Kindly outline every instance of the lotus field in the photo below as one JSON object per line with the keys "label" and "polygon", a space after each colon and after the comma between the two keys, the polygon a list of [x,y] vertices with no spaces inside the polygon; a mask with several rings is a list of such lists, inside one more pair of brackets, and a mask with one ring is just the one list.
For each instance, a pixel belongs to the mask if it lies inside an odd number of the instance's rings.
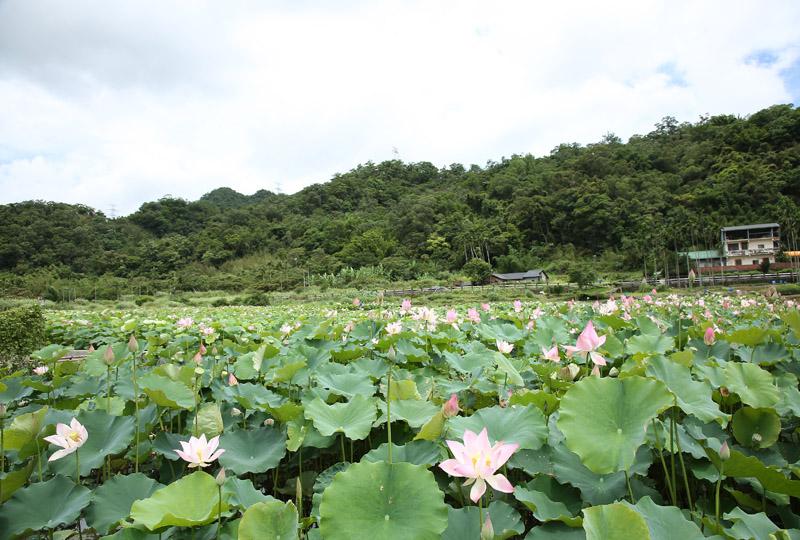
{"label": "lotus field", "polygon": [[[50,345],[34,353],[34,365],[0,379],[0,538],[227,539],[423,540],[506,539],[800,539],[800,446],[798,440],[800,353],[800,315],[792,301],[744,294],[685,296],[652,293],[591,304],[522,302],[430,309],[407,300],[390,305],[357,301],[331,309],[297,306],[277,308],[204,308],[168,311],[53,312],[49,316]],[[65,359],[72,350],[91,350],[85,359]]]}

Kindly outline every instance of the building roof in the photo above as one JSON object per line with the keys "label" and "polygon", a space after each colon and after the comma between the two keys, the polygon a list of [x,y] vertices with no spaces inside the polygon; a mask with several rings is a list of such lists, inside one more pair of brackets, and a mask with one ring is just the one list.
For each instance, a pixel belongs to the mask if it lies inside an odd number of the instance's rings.
{"label": "building roof", "polygon": [[704,250],[700,251],[694,251],[684,252],[680,253],[681,256],[685,256],[692,260],[718,259],[722,257],[719,250]]}
{"label": "building roof", "polygon": [[765,223],[761,224],[755,224],[736,226],[724,227],[720,230],[724,231],[728,231],[745,230],[757,228],[778,228],[781,226],[777,223]]}
{"label": "building roof", "polygon": [[509,273],[502,274],[500,273],[494,273],[491,275],[501,280],[514,280],[533,279],[537,279],[544,275],[546,276],[546,271],[539,269],[529,270],[525,272]]}

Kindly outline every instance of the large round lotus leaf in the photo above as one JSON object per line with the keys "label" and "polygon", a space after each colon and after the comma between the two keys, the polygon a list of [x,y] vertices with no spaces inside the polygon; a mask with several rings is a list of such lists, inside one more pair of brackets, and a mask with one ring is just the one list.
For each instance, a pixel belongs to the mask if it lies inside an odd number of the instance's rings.
{"label": "large round lotus leaf", "polygon": [[112,526],[121,520],[127,518],[130,513],[132,504],[137,500],[147,498],[155,491],[163,486],[154,480],[141,473],[136,473],[127,476],[119,475],[112,478],[95,489],[92,499],[92,504],[87,511],[86,518],[88,524],[101,534],[106,534]]}
{"label": "large round lotus leaf", "polygon": [[675,539],[686,540],[704,540],[705,537],[699,527],[693,522],[687,519],[679,508],[672,506],[660,506],[654,503],[650,497],[646,496],[638,500],[635,506],[623,503],[639,512],[646,521],[652,540],[671,540]]}
{"label": "large round lotus leaf", "polygon": [[275,500],[272,496],[265,495],[260,491],[256,489],[250,479],[241,479],[234,477],[227,479],[223,487],[223,496],[226,497],[230,506],[239,508],[244,510],[257,503]]}
{"label": "large round lotus leaf", "polygon": [[241,475],[249,472],[256,473],[261,473],[276,467],[286,452],[286,436],[282,430],[274,428],[258,428],[260,429],[240,430],[223,434],[220,438],[219,447],[226,451],[219,458],[220,464],[237,475]]}
{"label": "large round lotus leaf", "polygon": [[277,500],[265,502],[260,502],[249,507],[243,515],[238,528],[238,540],[289,540],[297,538],[298,518],[296,508],[292,502],[284,503]]}
{"label": "large round lotus leaf", "polygon": [[[433,442],[425,440],[415,440],[407,443],[401,446],[392,444],[392,462],[407,462],[416,465],[422,465],[431,466],[445,459],[442,455],[441,447]],[[383,461],[388,461],[388,443],[383,443],[379,447],[372,450],[362,457],[362,461],[374,462]]]}
{"label": "large round lotus leaf", "polygon": [[17,491],[12,498],[0,507],[0,540],[4,540],[23,533],[47,529],[53,529],[59,526],[72,523],[78,519],[80,511],[89,504],[91,497],[90,490],[61,475],[58,475],[46,482],[36,483]]}
{"label": "large round lotus leaf", "polygon": [[193,409],[195,404],[194,391],[182,382],[173,380],[166,376],[157,374],[151,372],[138,379],[138,387],[152,399],[159,406],[177,409]]}
{"label": "large round lotus leaf", "polygon": [[674,361],[661,356],[655,356],[649,360],[646,370],[647,374],[655,379],[662,381],[676,397],[678,406],[685,412],[694,415],[705,423],[715,421],[725,426],[729,417],[720,411],[719,407],[711,398],[712,393],[710,385],[706,382],[694,381],[688,368]]}
{"label": "large round lotus leaf", "polygon": [[0,473],[0,503],[4,502],[10,498],[14,492],[26,484],[34,467],[34,462],[32,459],[26,466],[21,469]]}
{"label": "large round lotus leaf", "polygon": [[553,474],[560,483],[571,485],[580,490],[583,500],[592,505],[598,505],[610,503],[623,497],[626,493],[626,485],[623,471],[605,475],[598,475],[587,468],[581,461],[578,455],[568,450],[563,443],[551,449]]}
{"label": "large round lotus leaf", "polygon": [[586,532],[582,529],[569,527],[560,523],[547,523],[547,524],[531,528],[523,540],[586,540]]}
{"label": "large round lotus leaf", "polygon": [[[197,416],[197,425],[198,433],[205,434],[209,439],[222,433],[224,428],[223,421],[219,405],[218,403],[204,403],[199,408]],[[188,425],[194,427],[194,415],[188,420]]]}
{"label": "large round lotus leaf", "polygon": [[725,385],[729,390],[738,394],[742,402],[753,407],[774,407],[780,399],[780,393],[774,382],[771,374],[754,364],[747,364],[736,362],[729,362],[724,369],[724,377]]}
{"label": "large round lotus leaf", "polygon": [[622,503],[615,503],[607,505],[590,507],[584,510],[584,520],[583,524],[587,540],[650,540],[651,536],[644,518],[636,511]]}
{"label": "large round lotus leaf", "polygon": [[324,491],[320,511],[321,518],[320,525],[322,537],[328,540],[373,540],[377,538],[384,540],[438,540],[448,524],[447,507],[432,473],[423,467],[404,463],[389,464],[384,462],[368,463],[363,462],[351,465],[347,470],[336,475],[328,488]]}
{"label": "large round lotus leaf", "polygon": [[[47,405],[36,411],[19,415],[14,418],[10,426],[7,426],[4,432],[4,448],[7,450],[14,450],[18,451],[18,457],[23,459],[36,453],[36,439],[42,429],[45,416],[48,410]],[[43,440],[39,446],[48,445]]]}
{"label": "large round lotus leaf", "polygon": [[[767,539],[776,538],[775,534],[780,530],[770,519],[765,513],[749,514],[745,512],[739,507],[735,507],[730,513],[723,514],[723,519],[732,521],[734,525],[725,531],[730,538],[741,539]],[[778,538],[792,538],[788,534],[784,536]]]}
{"label": "large round lotus leaf", "polygon": [[329,390],[333,393],[350,399],[357,395],[371,396],[375,393],[376,388],[369,378],[359,374],[351,373],[331,374],[333,373],[320,373],[317,378],[318,385]]}
{"label": "large round lotus leaf", "polygon": [[307,404],[304,413],[306,418],[312,421],[316,429],[324,436],[329,436],[337,432],[343,432],[349,439],[359,440],[367,437],[377,416],[377,412],[374,400],[358,395],[348,402],[328,405],[318,397]]}
{"label": "large round lotus leaf", "polygon": [[660,334],[643,334],[633,336],[627,340],[626,351],[629,354],[643,354],[647,355],[656,354],[664,354],[668,351],[674,348],[674,339]]}
{"label": "large round lotus leaf", "polygon": [[636,451],[644,441],[646,426],[657,414],[671,405],[674,399],[662,382],[635,376],[621,379],[591,377],[583,379],[571,387],[562,398],[557,426],[564,433],[566,446],[578,455],[587,468],[598,474],[605,474],[629,469],[634,461]]}
{"label": "large round lotus leaf", "polygon": [[486,428],[491,442],[501,441],[507,443],[516,443],[520,445],[520,449],[529,449],[534,450],[540,448],[546,440],[548,431],[543,413],[534,405],[526,406],[512,406],[505,408],[496,406],[479,410],[469,417],[455,417],[450,419],[447,424],[447,434],[450,439],[462,439],[464,431],[468,429],[478,434],[484,428]]}
{"label": "large round lotus leaf", "polygon": [[[476,539],[480,538],[480,515],[478,507],[472,505],[457,509],[448,507],[448,526],[442,536],[442,540],[455,540]],[[518,511],[503,501],[494,501],[489,505],[488,510],[495,534],[493,540],[503,540],[520,535],[526,530]]]}
{"label": "large round lotus leaf", "polygon": [[[131,416],[119,416],[109,415],[104,411],[81,411],[77,416],[78,421],[86,427],[88,434],[88,438],[78,451],[80,455],[81,476],[85,476],[90,474],[93,469],[101,467],[106,456],[121,453],[131,444],[135,429],[135,419]],[[75,467],[75,455],[70,455],[50,463],[50,468],[58,473],[66,475],[74,475]]]}
{"label": "large round lotus leaf", "polygon": [[[152,531],[169,526],[192,527],[208,524],[217,518],[219,502],[218,487],[214,478],[209,474],[202,471],[197,471],[157,491],[149,498],[135,501],[132,506],[130,516],[136,525],[141,525]],[[228,509],[228,504],[223,499],[222,508],[223,513]]]}
{"label": "large round lotus leaf", "polygon": [[[411,428],[416,428],[421,427],[429,421],[436,413],[440,412],[441,408],[428,401],[412,399],[404,400],[395,400],[394,395],[391,404],[391,409],[392,421],[402,420],[407,422]],[[382,413],[382,417],[378,421],[379,425],[386,422],[386,403],[381,400],[379,407]]]}
{"label": "large round lotus leaf", "polygon": [[761,408],[754,408],[745,406],[734,414],[732,423],[733,433],[737,441],[744,446],[762,449],[770,446],[776,442],[781,430],[781,422],[779,417],[773,409]]}

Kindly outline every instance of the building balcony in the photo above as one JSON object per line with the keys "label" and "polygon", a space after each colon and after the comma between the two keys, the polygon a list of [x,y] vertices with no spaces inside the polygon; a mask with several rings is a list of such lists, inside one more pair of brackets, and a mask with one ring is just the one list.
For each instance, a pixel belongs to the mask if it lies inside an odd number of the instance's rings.
{"label": "building balcony", "polygon": [[764,248],[762,249],[731,250],[725,250],[724,256],[731,257],[736,257],[741,256],[745,257],[758,256],[766,256],[775,255],[779,252],[779,248]]}

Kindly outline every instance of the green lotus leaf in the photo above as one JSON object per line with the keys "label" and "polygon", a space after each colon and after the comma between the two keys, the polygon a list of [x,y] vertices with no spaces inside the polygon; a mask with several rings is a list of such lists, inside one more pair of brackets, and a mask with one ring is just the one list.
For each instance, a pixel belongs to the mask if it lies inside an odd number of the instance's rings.
{"label": "green lotus leaf", "polygon": [[384,462],[368,463],[362,462],[351,465],[346,471],[337,474],[323,494],[320,510],[320,533],[327,540],[371,540],[378,538],[385,540],[438,540],[448,525],[447,507],[432,473],[423,467],[404,463],[389,464]]}
{"label": "green lotus leaf", "polygon": [[524,486],[515,486],[514,497],[521,502],[533,512],[535,518],[542,522],[555,521],[560,521],[573,527],[581,527],[582,519],[578,514],[582,505],[580,495],[576,489],[560,485],[547,475],[541,475]]}
{"label": "green lotus leaf", "polygon": [[278,466],[286,451],[286,436],[282,430],[275,428],[265,428],[245,430],[240,430],[223,434],[220,438],[219,448],[226,450],[219,458],[220,464],[237,475],[248,473],[263,473]]}
{"label": "green lotus leaf", "polygon": [[367,437],[377,416],[377,410],[373,399],[358,395],[353,398],[348,402],[329,405],[317,398],[305,405],[304,416],[313,422],[315,428],[324,436],[329,436],[342,431],[350,440],[360,440]]}
{"label": "green lotus leaf", "polygon": [[712,389],[708,383],[693,380],[689,369],[677,363],[662,356],[655,356],[649,360],[646,370],[647,375],[663,382],[676,397],[678,406],[685,412],[693,415],[704,422],[716,421],[723,426],[727,425],[728,418],[711,398]]}
{"label": "green lotus leaf", "polygon": [[270,407],[279,407],[284,401],[283,397],[270,391],[262,385],[249,383],[241,383],[235,387],[234,397],[239,404],[246,409],[253,409],[266,410]]}
{"label": "green lotus leaf", "polygon": [[25,467],[16,470],[0,473],[0,503],[4,502],[10,498],[14,492],[26,484],[30,476],[34,466],[34,462],[30,461]]}
{"label": "green lotus leaf", "polygon": [[540,448],[546,440],[548,431],[543,413],[535,405],[521,406],[517,405],[505,408],[497,406],[481,409],[468,417],[452,417],[447,424],[447,434],[450,439],[463,439],[463,432],[468,429],[478,434],[485,426],[492,443],[499,441],[519,444],[521,449],[530,449],[534,450]]}
{"label": "green lotus leaf", "polygon": [[[425,440],[415,440],[407,443],[401,446],[392,444],[392,458],[393,462],[407,462],[416,465],[421,465],[432,466],[444,459],[442,455],[442,451],[439,445]],[[388,443],[383,443],[377,448],[370,451],[362,457],[362,461],[373,462],[384,461],[388,461]]]}
{"label": "green lotus leaf", "polygon": [[510,358],[498,352],[496,352],[491,356],[497,365],[497,372],[505,377],[509,385],[524,386],[524,381],[518,370],[516,368],[512,363]]}
{"label": "green lotus leaf", "polygon": [[[474,505],[457,509],[448,507],[448,526],[442,536],[442,540],[455,540],[476,539],[480,537],[480,520],[479,509]],[[488,507],[488,512],[495,532],[494,540],[502,540],[520,535],[524,532],[525,528],[520,515],[513,507],[503,501],[493,501]]]}
{"label": "green lotus leaf", "polygon": [[771,374],[754,364],[746,364],[735,362],[729,362],[724,369],[725,386],[731,391],[738,394],[743,403],[758,408],[774,407],[780,399],[780,393],[774,382]]}
{"label": "green lotus leaf", "polygon": [[780,417],[773,409],[761,408],[754,408],[746,406],[738,410],[733,416],[732,426],[734,436],[739,443],[745,446],[761,449],[767,448],[777,442],[781,429]]}
{"label": "green lotus leaf", "polygon": [[0,509],[0,540],[4,540],[33,531],[52,529],[75,522],[78,518],[81,510],[87,506],[91,499],[91,491],[83,486],[78,485],[71,479],[58,475],[48,481],[36,483],[17,491]]}
{"label": "green lotus leaf", "polygon": [[155,373],[149,373],[137,380],[139,388],[153,400],[159,406],[177,409],[193,409],[195,404],[195,399],[193,390],[183,383]]}
{"label": "green lotus leaf", "polygon": [[[392,401],[391,409],[392,421],[402,420],[407,422],[412,428],[418,428],[430,421],[433,416],[439,412],[441,408],[428,401],[412,399],[404,400]],[[383,424],[386,420],[386,403],[379,400],[379,407],[383,415],[377,420],[376,424]]]}
{"label": "green lotus leaf", "polygon": [[[155,491],[151,497],[135,501],[132,506],[130,515],[135,525],[141,525],[152,531],[168,526],[193,527],[208,524],[216,519],[219,505],[218,487],[214,477],[202,471],[196,471],[159,490]],[[223,496],[222,509],[223,513],[228,509],[228,505]]]}
{"label": "green lotus leaf", "polygon": [[223,496],[227,498],[229,505],[244,510],[257,503],[276,500],[272,497],[264,494],[255,488],[251,480],[232,477],[226,480],[223,486]]}
{"label": "green lotus leaf", "polygon": [[672,506],[660,506],[654,503],[648,495],[638,500],[635,506],[624,503],[639,512],[646,521],[652,540],[670,540],[678,538],[682,540],[704,540],[705,537],[699,527],[693,522],[687,519],[679,508]]}
{"label": "green lotus leaf", "polygon": [[635,376],[621,379],[590,377],[575,383],[562,398],[557,426],[564,433],[566,446],[580,457],[585,466],[598,475],[627,470],[633,464],[637,448],[644,442],[647,424],[659,413],[671,405],[674,399],[662,382]]}
{"label": "green lotus leaf", "polygon": [[635,335],[628,339],[625,349],[628,354],[662,355],[665,354],[675,346],[673,338],[660,334],[647,334]]}
{"label": "green lotus leaf", "polygon": [[260,502],[251,506],[244,512],[238,528],[238,540],[288,540],[297,538],[298,530],[298,516],[296,508],[292,502],[284,503],[277,500]]}
{"label": "green lotus leaf", "polygon": [[558,408],[559,402],[559,398],[551,393],[541,390],[534,390],[522,389],[511,396],[509,400],[509,405],[534,405],[540,409],[544,414],[549,414]]}
{"label": "green lotus leaf", "polygon": [[[788,477],[782,472],[772,467],[767,466],[754,456],[747,456],[736,450],[731,448],[731,456],[724,464],[724,474],[729,477],[744,478],[756,478],[765,489],[772,492],[788,495],[792,497],[800,498],[800,480],[794,480]],[[718,470],[721,464],[718,454],[715,450],[707,449],[706,451],[709,458]]]}
{"label": "green lotus leaf", "polygon": [[95,489],[92,498],[92,503],[86,513],[86,522],[99,533],[106,534],[116,524],[129,516],[132,504],[139,499],[145,499],[164,486],[140,473],[136,473],[127,476],[119,475],[112,478]]}
{"label": "green lotus leaf", "polygon": [[523,540],[586,540],[586,533],[582,528],[578,529],[569,527],[560,523],[548,523],[543,525],[531,528]]}
{"label": "green lotus leaf", "polygon": [[721,336],[721,338],[731,343],[735,343],[753,347],[764,342],[768,335],[768,331],[764,329],[755,327],[751,327],[749,328],[737,330],[729,334]]}
{"label": "green lotus leaf", "polygon": [[70,349],[58,344],[52,344],[31,353],[31,358],[38,360],[44,363],[51,363],[60,359],[70,352]]}
{"label": "green lotus leaf", "polygon": [[414,380],[399,380],[393,379],[391,382],[391,389],[390,396],[392,401],[401,400],[421,400],[422,398]]}
{"label": "green lotus leaf", "polygon": [[769,519],[765,513],[749,514],[737,507],[730,512],[723,515],[723,518],[734,522],[733,527],[724,530],[730,537],[737,540],[764,539],[774,538],[771,535],[781,530]]}
{"label": "green lotus leaf", "polygon": [[429,421],[422,426],[420,430],[414,438],[414,440],[423,440],[434,441],[438,440],[444,430],[445,420],[442,412],[440,411],[431,417]]}
{"label": "green lotus leaf", "polygon": [[362,375],[354,373],[343,373],[339,374],[323,373],[317,377],[317,383],[322,387],[328,389],[334,394],[350,399],[356,395],[373,396],[376,390],[375,385],[367,378]]}
{"label": "green lotus leaf", "polygon": [[159,432],[153,441],[152,446],[154,451],[173,461],[181,459],[180,458],[174,449],[182,449],[179,441],[183,440],[185,441],[188,439],[184,436],[176,433],[168,432]]}
{"label": "green lotus leaf", "polygon": [[583,524],[587,540],[650,540],[651,536],[646,521],[637,511],[622,503],[614,503],[609,505],[596,506],[584,509],[584,519]]}
{"label": "green lotus leaf", "polygon": [[[8,427],[4,430],[4,446],[6,450],[15,450],[19,452],[19,457],[24,458],[35,453],[36,441],[42,429],[45,417],[48,411],[48,407],[44,406],[38,410],[30,413],[26,413],[16,416]],[[39,444],[46,446],[46,441]]]}
{"label": "green lotus leaf", "polygon": [[[82,411],[75,417],[87,430],[89,439],[79,448],[81,476],[89,475],[93,469],[101,467],[106,456],[118,454],[126,450],[133,440],[135,428],[135,419],[131,416],[114,416],[101,411]],[[75,469],[75,455],[70,455],[49,463],[50,468],[60,474],[69,475],[74,475]]]}
{"label": "green lotus leaf", "polygon": [[[204,433],[209,439],[222,433],[224,426],[219,404],[215,403],[204,403],[199,408],[197,415],[197,419],[198,433]],[[194,416],[189,421],[189,425],[194,426]]]}

